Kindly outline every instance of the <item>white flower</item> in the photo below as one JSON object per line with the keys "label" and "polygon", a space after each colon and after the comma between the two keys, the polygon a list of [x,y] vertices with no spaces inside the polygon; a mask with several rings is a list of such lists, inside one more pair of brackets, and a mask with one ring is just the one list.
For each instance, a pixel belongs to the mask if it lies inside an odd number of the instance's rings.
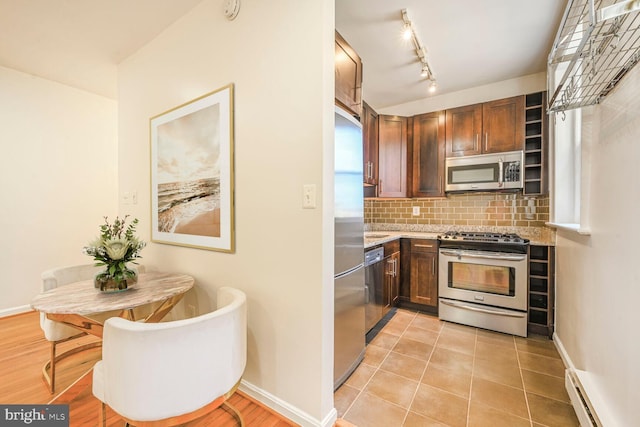
{"label": "white flower", "polygon": [[119,260],[123,258],[126,254],[130,243],[125,239],[110,239],[104,243],[105,248],[108,256],[113,260]]}

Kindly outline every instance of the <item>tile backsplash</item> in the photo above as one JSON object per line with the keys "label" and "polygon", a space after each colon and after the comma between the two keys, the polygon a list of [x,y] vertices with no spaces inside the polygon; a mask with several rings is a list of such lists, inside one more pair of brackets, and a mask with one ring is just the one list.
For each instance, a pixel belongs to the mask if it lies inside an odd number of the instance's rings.
{"label": "tile backsplash", "polygon": [[[425,199],[379,199],[371,198],[365,199],[365,223],[374,227],[378,224],[423,225],[441,225],[491,227],[545,227],[544,223],[549,221],[549,196],[540,196],[536,197],[513,193],[468,193],[464,194],[449,195],[445,198]],[[414,217],[413,212],[413,207],[419,207],[419,214]]]}

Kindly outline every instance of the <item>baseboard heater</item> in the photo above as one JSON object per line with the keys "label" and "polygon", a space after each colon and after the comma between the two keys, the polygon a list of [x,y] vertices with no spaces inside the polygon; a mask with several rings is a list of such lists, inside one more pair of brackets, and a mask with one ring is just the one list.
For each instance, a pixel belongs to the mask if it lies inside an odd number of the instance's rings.
{"label": "baseboard heater", "polygon": [[581,427],[603,427],[603,425],[599,419],[593,406],[581,382],[578,374],[575,370],[567,369],[565,372],[565,386],[578,419],[580,423]]}

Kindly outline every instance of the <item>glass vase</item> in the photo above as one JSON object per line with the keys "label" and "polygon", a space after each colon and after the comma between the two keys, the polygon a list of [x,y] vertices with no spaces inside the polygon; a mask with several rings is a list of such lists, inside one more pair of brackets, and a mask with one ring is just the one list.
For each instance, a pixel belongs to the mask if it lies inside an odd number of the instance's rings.
{"label": "glass vase", "polygon": [[96,288],[105,293],[121,292],[132,288],[137,282],[137,273],[133,272],[125,278],[118,280],[104,272],[101,272],[95,276],[94,280],[94,284]]}

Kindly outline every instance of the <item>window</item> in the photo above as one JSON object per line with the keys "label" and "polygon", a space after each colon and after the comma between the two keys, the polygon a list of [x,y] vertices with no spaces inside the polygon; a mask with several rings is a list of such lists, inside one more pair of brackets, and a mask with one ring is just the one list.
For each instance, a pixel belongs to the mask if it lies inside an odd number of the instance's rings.
{"label": "window", "polygon": [[[551,133],[551,196],[550,225],[560,228],[574,230],[581,234],[590,234],[587,225],[585,195],[588,188],[588,170],[583,166],[588,164],[584,154],[583,147],[591,136],[589,131],[591,122],[590,115],[592,107],[578,108],[554,114],[550,117]],[[556,78],[560,78],[567,65],[560,63],[555,73]]]}

